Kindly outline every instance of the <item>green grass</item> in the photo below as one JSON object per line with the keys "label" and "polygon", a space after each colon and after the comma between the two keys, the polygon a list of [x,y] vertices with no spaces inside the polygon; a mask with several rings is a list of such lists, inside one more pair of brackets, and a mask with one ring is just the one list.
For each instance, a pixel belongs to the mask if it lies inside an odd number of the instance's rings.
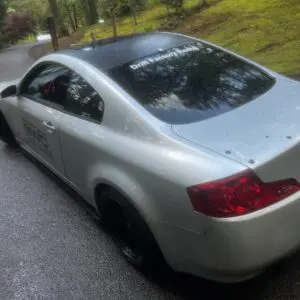
{"label": "green grass", "polygon": [[[201,4],[201,0],[186,0],[185,10],[192,12],[185,19],[183,24],[173,30],[206,39],[245,56],[258,62],[276,71],[287,74],[300,75],[300,0],[224,0],[216,2],[206,9],[197,11],[195,8]],[[150,31],[159,29],[162,19],[165,18],[167,12],[165,6],[156,4],[153,8],[140,13],[138,17],[138,25],[134,26],[133,21],[131,17],[125,18],[118,20],[118,34],[125,34],[142,31]],[[84,37],[80,42],[86,42],[90,41],[90,35],[93,31],[97,38],[104,38],[112,35],[111,24],[99,25],[101,24],[90,27],[86,31]]]}
{"label": "green grass", "polygon": [[178,28],[178,31],[197,36],[208,40],[246,56],[276,71],[288,74],[300,75],[300,0],[295,0],[224,0],[200,13],[196,13],[186,21],[185,27]]}
{"label": "green grass", "polygon": [[25,38],[18,41],[18,44],[28,44],[32,43],[36,41],[36,37],[34,35],[30,35],[26,37]]}
{"label": "green grass", "polygon": [[[158,4],[154,4],[160,1],[150,1],[154,6],[150,7],[150,8],[139,13],[137,18],[138,24],[136,27],[132,17],[122,18],[118,20],[118,34],[129,34],[137,32],[154,31],[161,27],[161,21],[165,18],[167,14],[167,10],[165,6]],[[112,27],[109,21],[105,24],[98,24],[87,28],[84,36],[80,43],[90,42],[91,38],[91,33],[92,31],[97,39],[112,36]],[[202,0],[187,0],[185,6],[185,10],[190,10],[202,4]]]}

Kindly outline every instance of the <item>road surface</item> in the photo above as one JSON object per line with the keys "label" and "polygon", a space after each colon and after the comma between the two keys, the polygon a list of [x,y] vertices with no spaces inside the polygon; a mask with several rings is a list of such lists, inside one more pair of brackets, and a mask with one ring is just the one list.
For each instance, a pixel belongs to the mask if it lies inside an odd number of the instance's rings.
{"label": "road surface", "polygon": [[[300,255],[294,256],[289,263],[273,272],[273,270],[259,278],[247,283],[234,286],[215,284],[190,276],[170,272],[160,277],[148,278],[137,272],[123,260],[110,238],[98,226],[96,221],[82,206],[57,180],[53,180],[42,168],[33,162],[20,151],[13,151],[0,142],[0,300],[20,299],[24,300],[47,299],[109,300],[126,299],[142,300],[147,299],[213,299],[273,299],[300,299]],[[0,81],[13,79],[22,75],[24,71],[32,62],[27,55],[30,46],[22,46],[0,53]]]}

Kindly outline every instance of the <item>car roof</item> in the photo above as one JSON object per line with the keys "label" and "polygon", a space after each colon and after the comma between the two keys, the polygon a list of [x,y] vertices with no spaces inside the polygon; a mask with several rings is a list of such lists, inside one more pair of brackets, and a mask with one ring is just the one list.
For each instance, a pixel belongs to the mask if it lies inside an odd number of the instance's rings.
{"label": "car roof", "polygon": [[129,62],[137,60],[157,52],[175,47],[194,41],[192,38],[177,34],[165,32],[153,32],[151,33],[142,33],[115,37],[98,40],[89,44],[67,50],[59,51],[58,53],[75,57],[83,60],[91,64],[102,71],[105,72],[117,66],[119,66]]}

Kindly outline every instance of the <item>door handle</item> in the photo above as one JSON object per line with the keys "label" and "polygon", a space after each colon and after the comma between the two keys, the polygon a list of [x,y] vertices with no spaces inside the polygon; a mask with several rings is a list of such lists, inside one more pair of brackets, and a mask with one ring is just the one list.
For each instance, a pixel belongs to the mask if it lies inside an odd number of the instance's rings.
{"label": "door handle", "polygon": [[43,121],[42,124],[47,128],[49,133],[53,133],[56,129],[50,121]]}

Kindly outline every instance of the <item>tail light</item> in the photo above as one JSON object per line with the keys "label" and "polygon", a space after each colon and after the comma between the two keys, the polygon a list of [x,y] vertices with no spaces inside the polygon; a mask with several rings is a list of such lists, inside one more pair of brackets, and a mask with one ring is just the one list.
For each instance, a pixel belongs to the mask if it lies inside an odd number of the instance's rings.
{"label": "tail light", "polygon": [[250,170],[246,172],[237,174],[233,176],[219,180],[193,186],[188,188],[187,191],[194,208],[196,211],[208,216],[221,218],[237,216],[249,213],[261,209],[277,202],[300,190],[300,184],[294,179],[289,179],[271,182],[262,182],[255,173]]}

